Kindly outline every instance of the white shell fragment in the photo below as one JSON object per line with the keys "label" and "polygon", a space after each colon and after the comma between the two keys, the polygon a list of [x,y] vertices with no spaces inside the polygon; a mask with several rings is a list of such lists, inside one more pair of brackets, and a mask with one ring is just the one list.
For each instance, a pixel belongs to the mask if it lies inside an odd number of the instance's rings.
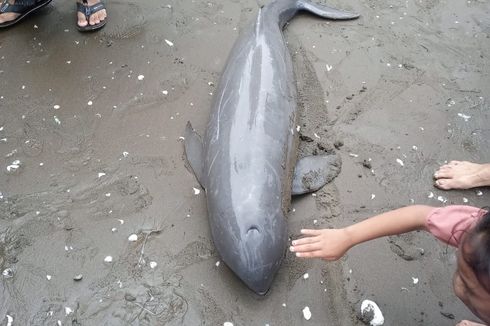
{"label": "white shell fragment", "polygon": [[144,75],[139,75],[138,78],[138,80],[142,81],[144,79]]}
{"label": "white shell fragment", "polygon": [[134,242],[138,240],[138,236],[135,234],[131,234],[128,238],[128,239],[130,242]]}
{"label": "white shell fragment", "polygon": [[8,269],[3,270],[2,274],[5,278],[9,278],[13,277],[14,273],[14,271],[10,268],[6,268]]}
{"label": "white shell fragment", "polygon": [[165,42],[170,46],[171,46],[175,45],[170,41],[166,39],[165,38]]}
{"label": "white shell fragment", "polygon": [[200,190],[196,188],[193,187],[194,193],[196,195],[198,195],[200,192]]}
{"label": "white shell fragment", "polygon": [[69,307],[65,307],[65,314],[68,315],[74,312],[73,311],[70,307]]}
{"label": "white shell fragment", "polygon": [[11,165],[7,166],[7,168],[6,168],[8,172],[14,172],[21,166],[21,162],[18,160],[14,160],[16,161],[13,161]]}
{"label": "white shell fragment", "polygon": [[438,196],[437,199],[439,201],[445,203],[447,202],[447,198],[446,198],[442,196]]}
{"label": "white shell fragment", "polygon": [[229,322],[224,322],[223,326],[233,326],[233,323]]}
{"label": "white shell fragment", "polygon": [[302,313],[303,311],[303,316],[305,320],[309,320],[310,319],[312,315],[310,310],[308,306],[307,306],[303,308]]}
{"label": "white shell fragment", "polygon": [[305,280],[309,278],[309,274],[307,273],[306,272],[303,276],[303,277]]}
{"label": "white shell fragment", "polygon": [[464,119],[465,123],[466,122],[471,118],[471,116],[463,114],[464,113],[458,113],[458,116]]}
{"label": "white shell fragment", "polygon": [[88,101],[87,105],[92,106],[93,104],[93,102],[92,101]]}
{"label": "white shell fragment", "polygon": [[220,261],[218,261],[215,263],[216,267],[219,267],[220,263]]}
{"label": "white shell fragment", "polygon": [[482,196],[483,194],[483,192],[479,190],[477,190],[476,193],[477,196]]}
{"label": "white shell fragment", "polygon": [[78,274],[76,275],[72,278],[76,281],[78,281],[82,280],[83,276],[82,274]]}
{"label": "white shell fragment", "polygon": [[107,256],[104,258],[104,262],[112,262],[113,260],[112,256]]}
{"label": "white shell fragment", "polygon": [[384,319],[383,315],[381,311],[376,303],[370,300],[364,300],[361,305],[361,315],[364,317],[372,316],[370,321],[369,321],[371,326],[376,326],[383,325],[384,323]]}
{"label": "white shell fragment", "polygon": [[50,275],[46,275],[47,280],[51,280],[52,276]]}
{"label": "white shell fragment", "polygon": [[56,110],[60,109],[60,105],[55,105],[52,107]]}
{"label": "white shell fragment", "polygon": [[402,166],[404,166],[404,162],[400,159],[398,158],[397,157],[396,162]]}
{"label": "white shell fragment", "polygon": [[106,173],[100,172],[102,173],[98,173],[98,178],[102,178],[101,177],[106,175]]}
{"label": "white shell fragment", "polygon": [[13,321],[13,317],[9,315],[6,315],[7,321],[7,326],[12,326]]}
{"label": "white shell fragment", "polygon": [[434,196],[433,192],[430,192],[428,196],[428,198],[434,198]]}
{"label": "white shell fragment", "polygon": [[413,283],[414,284],[418,284],[419,280],[418,278],[412,277]]}
{"label": "white shell fragment", "polygon": [[150,264],[150,268],[154,269],[158,264],[154,261],[151,261]]}
{"label": "white shell fragment", "polygon": [[326,64],[326,68],[328,72],[332,70],[333,67],[330,65]]}

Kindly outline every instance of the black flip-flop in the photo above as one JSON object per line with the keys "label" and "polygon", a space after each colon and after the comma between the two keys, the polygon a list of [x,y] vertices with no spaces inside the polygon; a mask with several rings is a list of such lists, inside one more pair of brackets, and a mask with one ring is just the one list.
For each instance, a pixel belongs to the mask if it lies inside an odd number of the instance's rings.
{"label": "black flip-flop", "polygon": [[77,2],[77,12],[81,12],[85,17],[87,22],[87,26],[79,26],[77,21],[77,27],[80,32],[94,31],[99,29],[103,27],[107,22],[107,16],[102,22],[101,20],[98,24],[92,25],[91,26],[89,22],[90,20],[90,16],[95,13],[101,10],[106,9],[105,5],[101,2],[91,6],[88,5],[87,0],[83,0],[83,3]]}
{"label": "black flip-flop", "polygon": [[0,28],[3,28],[11,26],[17,23],[31,13],[49,4],[53,0],[42,0],[38,1],[33,4],[29,5],[23,4],[24,1],[20,0],[16,0],[14,5],[9,3],[8,4],[8,0],[4,0],[0,6],[0,14],[9,12],[16,13],[20,14],[16,19],[2,23],[0,23]]}

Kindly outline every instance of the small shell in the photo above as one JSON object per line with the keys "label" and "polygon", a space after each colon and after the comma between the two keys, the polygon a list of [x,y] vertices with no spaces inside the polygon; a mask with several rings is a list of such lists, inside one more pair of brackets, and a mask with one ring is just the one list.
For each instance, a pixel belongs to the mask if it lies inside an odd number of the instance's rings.
{"label": "small shell", "polygon": [[104,258],[104,262],[108,262],[108,263],[113,261],[113,257],[111,256],[107,256]]}
{"label": "small shell", "polygon": [[369,321],[371,326],[379,326],[384,324],[384,317],[381,311],[378,306],[374,301],[368,300],[364,300],[361,305],[361,314],[363,317],[366,316],[372,316],[370,321]]}
{"label": "small shell", "polygon": [[76,281],[78,281],[82,280],[83,276],[82,274],[77,274],[79,275],[76,275],[72,278]]}
{"label": "small shell", "polygon": [[4,270],[3,269],[2,275],[6,278],[10,278],[14,276],[14,272],[12,268],[8,268]]}
{"label": "small shell", "polygon": [[303,315],[305,319],[305,320],[309,320],[310,319],[312,315],[310,310],[308,306],[307,306],[302,310],[303,314]]}
{"label": "small shell", "polygon": [[128,238],[128,239],[130,242],[134,242],[138,240],[138,236],[135,234],[131,234]]}

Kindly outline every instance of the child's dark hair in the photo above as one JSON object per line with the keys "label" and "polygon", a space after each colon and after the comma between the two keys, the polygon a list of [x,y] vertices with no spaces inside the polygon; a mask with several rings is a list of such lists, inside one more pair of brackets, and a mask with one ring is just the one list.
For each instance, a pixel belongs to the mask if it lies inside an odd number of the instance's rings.
{"label": "child's dark hair", "polygon": [[478,280],[486,290],[490,293],[490,210],[488,207],[483,210],[483,215],[479,221],[465,238],[462,246],[463,254],[463,258],[473,271]]}

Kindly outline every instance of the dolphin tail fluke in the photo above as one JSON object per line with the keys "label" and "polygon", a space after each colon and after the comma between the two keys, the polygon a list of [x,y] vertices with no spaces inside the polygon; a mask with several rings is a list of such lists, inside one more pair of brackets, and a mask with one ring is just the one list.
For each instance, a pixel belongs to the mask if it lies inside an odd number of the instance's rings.
{"label": "dolphin tail fluke", "polygon": [[298,7],[299,9],[308,11],[312,13],[321,17],[336,20],[346,20],[355,19],[359,17],[360,15],[356,13],[347,12],[329,7],[324,5],[318,4],[313,3],[307,0],[298,0]]}
{"label": "dolphin tail fluke", "polygon": [[184,144],[186,157],[198,181],[204,189],[205,187],[203,180],[202,172],[203,160],[203,145],[202,140],[200,136],[193,128],[189,121],[186,126],[185,135],[185,139]]}

